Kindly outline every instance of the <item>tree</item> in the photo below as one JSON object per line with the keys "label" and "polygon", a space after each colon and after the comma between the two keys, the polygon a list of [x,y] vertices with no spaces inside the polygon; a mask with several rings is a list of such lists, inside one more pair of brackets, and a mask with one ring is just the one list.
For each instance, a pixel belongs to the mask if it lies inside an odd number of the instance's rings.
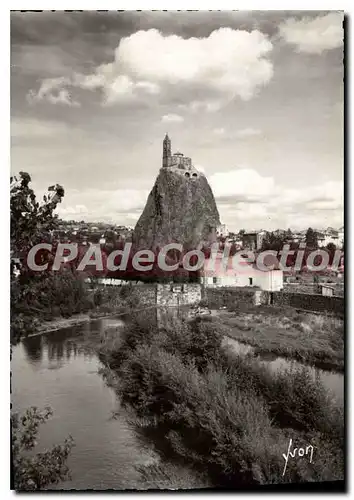
{"label": "tree", "polygon": [[229,253],[230,257],[234,256],[237,252],[237,247],[235,243],[232,243],[230,247],[230,251]]}
{"label": "tree", "polygon": [[293,234],[290,228],[288,228],[285,234],[285,239],[289,242],[291,242],[293,238]]}
{"label": "tree", "polygon": [[13,486],[16,491],[31,491],[40,490],[52,484],[56,484],[69,477],[69,470],[66,462],[69,455],[74,444],[72,437],[66,439],[63,445],[56,445],[50,450],[35,454],[30,453],[36,445],[39,425],[44,423],[49,419],[52,414],[52,410],[48,406],[44,411],[40,411],[35,407],[31,407],[21,416],[17,413],[11,414],[12,448]]}
{"label": "tree", "polygon": [[310,227],[309,227],[306,233],[305,239],[306,243],[306,246],[313,249],[317,249],[318,247],[317,233]]}
{"label": "tree", "polygon": [[30,175],[24,172],[20,172],[19,177],[10,177],[10,202],[11,224],[10,228],[11,234],[11,249],[16,256],[23,256],[28,252],[31,247],[40,242],[49,241],[53,230],[57,227],[58,221],[58,216],[53,214],[54,210],[61,201],[64,195],[64,188],[58,184],[49,187],[47,195],[43,195],[43,203],[39,203],[33,190],[29,185],[31,181]]}
{"label": "tree", "polygon": [[262,244],[261,251],[272,250],[279,252],[283,247],[285,242],[285,240],[284,236],[278,235],[273,232],[267,232],[262,241]]}
{"label": "tree", "polygon": [[331,242],[327,244],[326,249],[329,255],[329,265],[332,265],[334,256],[336,251],[336,245],[333,243]]}
{"label": "tree", "polygon": [[58,184],[48,187],[48,194],[43,196],[43,201],[39,203],[33,190],[30,186],[31,179],[28,173],[20,172],[19,177],[10,177],[11,240],[11,254],[22,261],[19,275],[15,277],[14,266],[11,266],[11,342],[16,343],[21,337],[34,332],[39,319],[49,319],[55,316],[63,315],[67,316],[80,312],[89,306],[85,285],[78,275],[65,267],[56,272],[50,270],[56,248],[51,251],[45,250],[37,252],[35,260],[37,264],[48,263],[48,270],[41,272],[34,271],[28,268],[26,264],[27,253],[33,246],[39,243],[52,241],[52,231],[58,226],[59,218],[53,212],[64,196],[64,189]]}

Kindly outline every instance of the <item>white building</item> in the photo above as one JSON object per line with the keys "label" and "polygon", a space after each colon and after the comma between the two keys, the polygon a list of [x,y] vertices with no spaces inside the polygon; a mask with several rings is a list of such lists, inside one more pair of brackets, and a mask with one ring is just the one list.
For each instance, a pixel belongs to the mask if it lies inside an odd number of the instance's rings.
{"label": "white building", "polygon": [[334,287],[327,284],[322,284],[320,285],[321,289],[322,295],[327,296],[333,296],[334,294]]}
{"label": "white building", "polygon": [[227,237],[229,235],[229,231],[226,225],[224,224],[220,224],[217,228],[216,230],[217,236],[222,237]]}
{"label": "white building", "polygon": [[280,291],[283,287],[283,271],[278,269],[260,270],[253,264],[244,263],[237,266],[234,264],[232,256],[226,259],[219,253],[215,259],[211,258],[205,260],[201,278],[201,283],[207,287],[256,287],[266,291]]}

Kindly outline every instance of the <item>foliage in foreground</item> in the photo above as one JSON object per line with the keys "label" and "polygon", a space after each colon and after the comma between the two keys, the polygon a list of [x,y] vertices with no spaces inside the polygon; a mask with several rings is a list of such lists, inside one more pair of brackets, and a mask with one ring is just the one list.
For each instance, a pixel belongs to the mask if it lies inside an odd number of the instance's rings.
{"label": "foliage in foreground", "polygon": [[[221,338],[211,323],[195,321],[190,324],[176,322],[168,329],[160,330],[145,320],[135,323],[127,331],[120,350],[105,352],[107,363],[120,375],[119,390],[124,403],[134,408],[138,417],[144,417],[146,435],[158,436],[162,449],[207,472],[214,484],[233,486],[300,481],[319,481],[343,478],[343,414],[330,399],[319,381],[313,381],[305,371],[273,374],[253,360],[239,356],[231,357],[221,346]],[[316,462],[311,464],[306,457],[289,462],[286,477],[281,476],[284,465],[282,453],[286,453],[290,437],[299,446],[316,445]]]}
{"label": "foliage in foreground", "polygon": [[37,443],[37,438],[40,425],[46,422],[52,414],[51,409],[46,407],[44,411],[40,411],[35,407],[31,407],[21,416],[17,413],[12,414],[11,419],[12,443],[12,458],[13,486],[16,491],[31,491],[40,490],[69,478],[69,470],[66,462],[73,446],[73,439],[70,437],[66,439],[63,445],[56,445],[50,450],[34,454],[33,451]]}

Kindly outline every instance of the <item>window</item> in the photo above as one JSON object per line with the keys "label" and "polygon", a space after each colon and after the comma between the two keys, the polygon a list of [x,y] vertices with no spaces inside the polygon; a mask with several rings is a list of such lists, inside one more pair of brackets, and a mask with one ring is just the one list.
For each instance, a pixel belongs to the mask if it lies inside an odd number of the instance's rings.
{"label": "window", "polygon": [[249,280],[249,285],[252,286],[253,284],[253,278],[250,277]]}
{"label": "window", "polygon": [[216,284],[217,282],[217,278],[215,277],[213,277],[213,284]]}

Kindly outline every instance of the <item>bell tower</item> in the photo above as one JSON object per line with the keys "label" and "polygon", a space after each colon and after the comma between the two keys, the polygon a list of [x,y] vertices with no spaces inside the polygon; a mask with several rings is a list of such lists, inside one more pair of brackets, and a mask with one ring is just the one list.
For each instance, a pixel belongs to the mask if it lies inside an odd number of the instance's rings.
{"label": "bell tower", "polygon": [[165,137],[163,141],[163,152],[162,163],[162,167],[167,167],[170,165],[171,155],[171,141],[167,133],[166,133]]}

